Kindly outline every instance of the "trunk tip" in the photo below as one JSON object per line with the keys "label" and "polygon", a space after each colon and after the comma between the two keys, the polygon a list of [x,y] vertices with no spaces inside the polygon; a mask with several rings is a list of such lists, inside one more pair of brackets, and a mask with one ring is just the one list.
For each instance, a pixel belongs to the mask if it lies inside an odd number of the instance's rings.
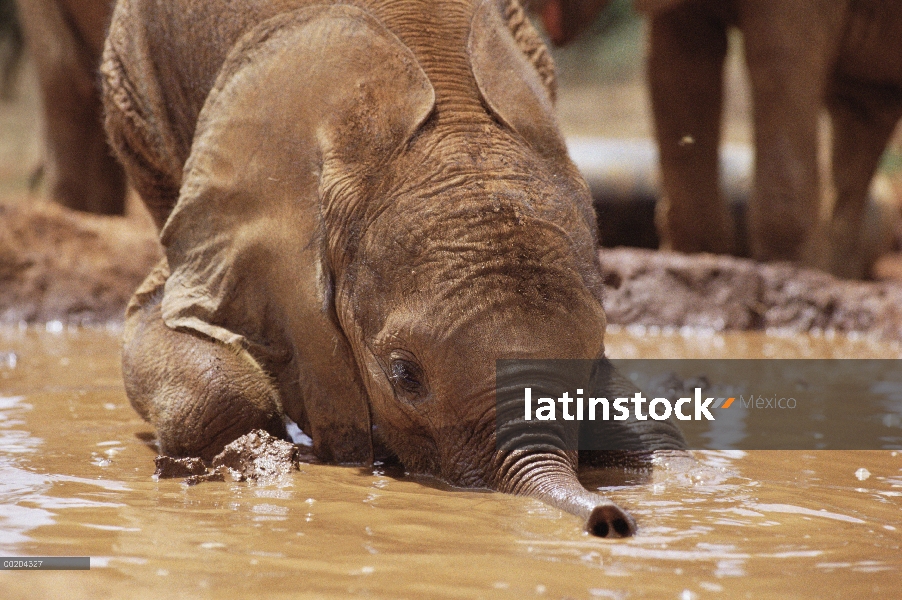
{"label": "trunk tip", "polygon": [[598,505],[593,509],[586,523],[586,529],[590,534],[604,538],[622,538],[631,536],[636,533],[637,527],[635,521],[630,515],[613,503]]}

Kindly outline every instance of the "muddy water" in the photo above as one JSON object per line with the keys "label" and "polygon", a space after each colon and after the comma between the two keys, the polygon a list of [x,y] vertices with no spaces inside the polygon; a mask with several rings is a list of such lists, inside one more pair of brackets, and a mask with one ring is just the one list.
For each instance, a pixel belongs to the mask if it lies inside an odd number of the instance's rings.
{"label": "muddy water", "polygon": [[[280,482],[264,485],[228,482],[187,487],[176,480],[153,481],[152,431],[131,410],[121,387],[116,332],[8,330],[0,330],[0,555],[91,555],[91,571],[0,572],[0,595],[4,598],[194,597],[243,598],[258,596],[360,597],[661,598],[688,599],[731,597],[769,598],[900,597],[902,589],[902,454],[889,451],[847,452],[698,452],[699,466],[664,461],[653,474],[627,473],[605,492],[632,511],[642,528],[636,538],[614,542],[588,537],[575,518],[531,500],[490,493],[448,490],[438,483],[353,468],[310,465]],[[864,340],[752,335],[685,335],[626,329],[609,335],[608,350],[613,357],[899,357],[900,347]]]}

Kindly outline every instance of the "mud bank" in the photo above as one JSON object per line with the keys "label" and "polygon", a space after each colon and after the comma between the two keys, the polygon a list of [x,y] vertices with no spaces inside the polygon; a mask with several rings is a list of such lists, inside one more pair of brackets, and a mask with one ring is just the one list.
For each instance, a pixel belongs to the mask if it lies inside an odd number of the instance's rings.
{"label": "mud bank", "polygon": [[30,204],[0,204],[0,323],[60,321],[77,324],[91,324],[121,321],[125,307],[134,290],[162,255],[155,232],[139,219],[95,216],[77,213],[46,202]]}
{"label": "mud bank", "polygon": [[824,331],[867,334],[886,339],[900,339],[902,335],[902,285],[894,282],[868,282],[841,280],[824,273],[787,264],[761,264],[747,259],[710,255],[690,255],[640,249],[619,248],[601,250],[600,256],[608,287],[605,307],[610,324],[670,327],[697,327],[717,330],[758,330],[776,328],[801,332]]}
{"label": "mud bank", "polygon": [[[716,330],[758,330],[777,327],[796,331],[830,330],[865,333],[888,339],[902,338],[902,284],[890,282],[856,282],[837,279],[823,273],[788,265],[762,265],[749,260],[723,256],[690,255],[629,248],[603,249],[600,254],[608,286],[606,308],[610,324],[708,328]],[[53,321],[78,324],[120,322],[129,297],[162,254],[154,229],[141,219],[84,215],[48,203],[0,205],[0,323],[39,323]]]}

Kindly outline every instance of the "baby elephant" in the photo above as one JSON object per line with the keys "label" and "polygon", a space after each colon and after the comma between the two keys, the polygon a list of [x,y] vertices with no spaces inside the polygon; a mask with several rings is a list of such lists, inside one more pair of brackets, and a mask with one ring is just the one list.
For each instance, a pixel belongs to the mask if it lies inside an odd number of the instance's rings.
{"label": "baby elephant", "polygon": [[[521,433],[505,444],[496,443],[495,359],[602,358],[605,325],[593,210],[587,187],[569,159],[552,113],[553,70],[545,48],[514,0],[350,0],[339,3],[301,0],[195,1],[120,0],[114,14],[102,65],[108,132],[119,156],[159,226],[166,257],[136,293],[127,313],[123,363],[127,392],[135,409],[156,427],[164,453],[210,458],[231,440],[257,427],[282,435],[285,415],[312,437],[318,457],[338,463],[367,463],[377,448],[387,448],[412,472],[432,474],[461,487],[484,487],[536,497],[582,517],[595,535],[618,537],[634,532],[633,518],[608,500],[585,490],[576,479],[578,452],[565,441],[592,431],[575,432],[572,420],[555,432]],[[634,439],[636,449],[681,447],[679,431],[657,423],[650,433],[628,425],[610,435]],[[614,378],[598,383],[621,396]]]}

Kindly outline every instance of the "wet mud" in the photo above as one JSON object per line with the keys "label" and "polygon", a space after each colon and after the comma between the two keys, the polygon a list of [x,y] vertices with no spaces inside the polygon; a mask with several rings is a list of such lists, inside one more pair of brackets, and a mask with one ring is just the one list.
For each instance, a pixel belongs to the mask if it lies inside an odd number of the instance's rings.
{"label": "wet mud", "polygon": [[154,460],[156,469],[153,476],[159,479],[184,478],[192,476],[198,476],[207,474],[207,468],[202,459],[194,457],[174,457],[166,455],[159,455]]}
{"label": "wet mud", "polygon": [[226,445],[222,452],[215,457],[212,462],[213,469],[219,472],[228,472],[234,481],[258,481],[278,478],[298,470],[299,462],[299,448],[294,444],[277,438],[262,430],[255,430]]}
{"label": "wet mud", "polygon": [[788,264],[761,264],[747,259],[710,255],[688,255],[670,252],[622,248],[601,250],[600,257],[607,286],[605,309],[609,324],[638,325],[678,328],[691,327],[721,331],[732,330],[747,331],[776,329],[795,332],[831,332],[865,334],[888,340],[902,339],[902,285],[894,282],[868,282],[837,279],[825,273]]}
{"label": "wet mud", "polygon": [[186,480],[189,484],[229,477],[234,481],[250,481],[265,482],[279,479],[299,469],[300,458],[299,447],[290,442],[276,438],[263,430],[255,430],[237,439],[226,446],[212,461],[212,470],[208,475]]}
{"label": "wet mud", "polygon": [[270,483],[298,470],[301,462],[310,464],[319,462],[309,449],[275,437],[263,430],[256,430],[242,436],[225,446],[222,452],[213,458],[209,465],[199,458],[158,455],[154,461],[156,468],[154,478],[161,479],[184,478],[184,483],[191,485],[207,482],[222,481],[249,481]]}

